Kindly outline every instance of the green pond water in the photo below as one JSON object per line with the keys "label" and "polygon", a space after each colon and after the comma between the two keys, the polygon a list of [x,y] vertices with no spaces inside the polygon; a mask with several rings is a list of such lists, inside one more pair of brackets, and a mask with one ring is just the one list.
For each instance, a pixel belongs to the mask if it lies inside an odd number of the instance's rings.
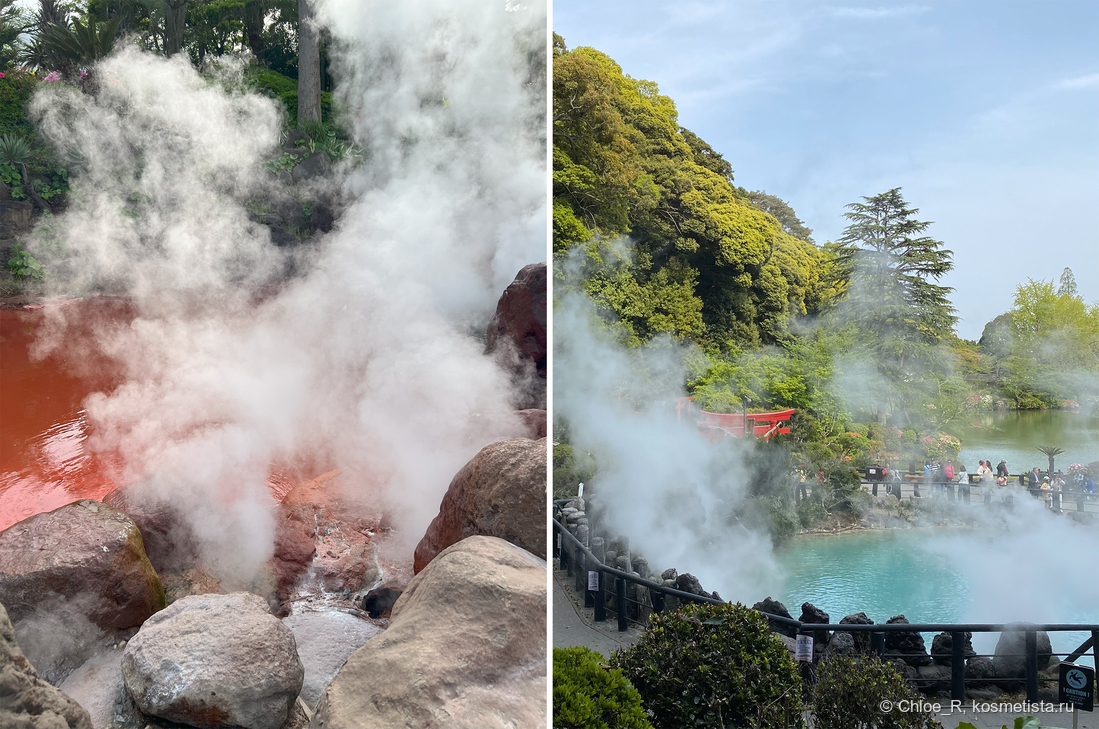
{"label": "green pond water", "polygon": [[1036,466],[1044,471],[1048,466],[1048,458],[1036,450],[1040,446],[1055,446],[1064,449],[1065,453],[1056,457],[1055,467],[1065,471],[1072,462],[1086,464],[1099,460],[1099,413],[1065,410],[1044,411],[1013,411],[982,414],[975,418],[961,436],[963,446],[959,458],[973,474],[980,460],[990,460],[995,464],[1005,459],[1012,474],[1027,471]]}
{"label": "green pond water", "polygon": [[[1061,569],[1043,554],[1040,546],[1024,548],[1022,554],[1034,554],[1034,566],[1020,564],[1017,572],[1012,567],[1021,561],[1011,548],[992,542],[988,553],[978,534],[954,530],[892,530],[829,535],[809,535],[796,538],[775,553],[786,579],[780,599],[796,619],[802,602],[810,602],[829,613],[833,624],[848,614],[863,612],[877,623],[902,613],[912,623],[994,623],[1017,620],[1047,623],[1099,623],[1099,590],[1094,588],[1099,576],[1095,553],[1074,556],[1080,560],[1078,572],[1069,565]],[[1068,653],[1088,637],[1083,633],[1050,634],[1054,652]],[[1070,543],[1074,553],[1099,541],[1093,533],[1072,533]],[[992,653],[998,634],[986,636],[974,635],[974,644],[979,653]],[[1052,547],[1057,543],[1042,535],[1041,542]],[[925,641],[929,649],[933,634],[925,634]]]}

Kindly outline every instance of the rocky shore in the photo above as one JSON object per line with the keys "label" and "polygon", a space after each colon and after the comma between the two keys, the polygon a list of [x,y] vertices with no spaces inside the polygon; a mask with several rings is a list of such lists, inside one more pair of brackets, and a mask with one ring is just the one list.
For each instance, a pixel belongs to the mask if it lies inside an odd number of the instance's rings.
{"label": "rocky shore", "polygon": [[305,481],[280,485],[273,556],[247,585],[225,586],[197,547],[189,523],[170,501],[149,501],[137,487],[121,487],[99,500],[84,499],[18,522],[0,534],[0,727],[141,729],[151,727],[298,729],[305,727],[425,727],[538,726],[546,723],[546,413],[533,406],[545,403],[545,263],[524,268],[502,298],[489,332],[489,352],[515,376],[516,405],[529,436],[488,444],[455,475],[416,551],[401,551],[385,514],[350,499],[340,471],[330,471]]}

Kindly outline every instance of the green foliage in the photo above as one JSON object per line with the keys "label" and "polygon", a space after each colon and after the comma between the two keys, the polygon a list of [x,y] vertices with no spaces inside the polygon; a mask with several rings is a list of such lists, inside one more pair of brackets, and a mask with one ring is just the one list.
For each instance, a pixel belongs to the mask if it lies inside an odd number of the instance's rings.
{"label": "green foliage", "polygon": [[7,135],[28,136],[33,132],[33,128],[26,114],[27,105],[34,90],[39,81],[35,75],[24,71],[16,70],[6,70],[4,78],[0,79],[0,134]]}
{"label": "green foliage", "polygon": [[297,154],[285,152],[277,158],[264,162],[264,166],[277,177],[281,177],[285,173],[288,177],[295,166],[303,160],[307,155],[305,151]]}
{"label": "green foliage", "polygon": [[6,71],[13,65],[20,52],[20,36],[30,25],[29,15],[25,8],[16,4],[15,0],[0,0],[0,70]]}
{"label": "green foliage", "polygon": [[26,196],[23,186],[23,179],[21,170],[11,165],[5,164],[0,164],[0,179],[9,189],[12,199],[23,200]]}
{"label": "green foliage", "polygon": [[649,627],[634,646],[611,656],[611,664],[622,669],[627,679],[637,688],[655,727],[659,729],[678,727],[801,727],[801,680],[783,644],[771,633],[766,620],[758,613],[738,603],[717,605],[688,604],[675,612],[653,614]]}
{"label": "green foliage", "polygon": [[831,656],[817,668],[817,681],[811,689],[811,713],[814,726],[818,729],[928,729],[937,725],[933,715],[913,710],[903,711],[896,708],[884,713],[880,707],[887,700],[895,708],[900,701],[919,701],[919,694],[909,687],[894,667],[876,657],[869,656],[854,658],[843,656]]}
{"label": "green foliage", "polygon": [[566,443],[562,443],[554,446],[553,451],[553,492],[554,498],[567,498],[576,497],[579,483],[591,484],[596,473],[596,466],[594,458],[584,451],[576,452],[572,446]]}
{"label": "green foliage", "polygon": [[621,670],[604,667],[601,655],[585,647],[553,648],[553,726],[563,729],[652,729],[642,707],[641,698],[637,691],[623,675]]}
{"label": "green foliage", "polygon": [[112,19],[97,23],[91,18],[84,21],[76,20],[71,27],[58,24],[47,24],[39,30],[38,38],[46,60],[51,62],[54,67],[65,72],[70,80],[75,80],[77,67],[89,68],[98,60],[110,54],[113,49],[119,26],[122,20],[120,15]]}
{"label": "green foliage", "polygon": [[556,36],[553,79],[554,101],[553,159],[554,249],[559,257],[578,248],[595,235],[630,234],[631,251],[624,264],[586,272],[585,283],[594,300],[625,323],[637,344],[663,333],[721,347],[730,341],[749,346],[786,339],[790,316],[815,310],[825,298],[822,275],[829,267],[819,248],[784,231],[777,218],[753,206],[745,195],[732,186],[732,166],[704,141],[679,125],[675,104],[651,82],[633,79],[604,54],[587,47],[568,51]]}
{"label": "green foliage", "polygon": [[[287,114],[287,119],[292,126],[296,126],[298,101],[297,90],[297,80],[273,70],[257,68],[248,72],[245,79],[257,91],[272,98],[278,99],[283,105]],[[333,113],[331,92],[321,92],[321,101],[322,123],[329,124],[333,119]]]}
{"label": "green foliage", "polygon": [[11,248],[11,253],[7,265],[9,271],[13,278],[17,280],[35,279],[40,281],[44,276],[44,269],[41,263],[19,244],[14,244]]}
{"label": "green foliage", "polygon": [[5,134],[0,139],[0,163],[13,167],[20,167],[34,161],[30,143],[24,138],[9,134]]}
{"label": "green foliage", "polygon": [[827,516],[827,512],[821,502],[819,496],[802,499],[798,504],[796,508],[796,515],[801,528],[809,528],[814,524],[823,521]]}

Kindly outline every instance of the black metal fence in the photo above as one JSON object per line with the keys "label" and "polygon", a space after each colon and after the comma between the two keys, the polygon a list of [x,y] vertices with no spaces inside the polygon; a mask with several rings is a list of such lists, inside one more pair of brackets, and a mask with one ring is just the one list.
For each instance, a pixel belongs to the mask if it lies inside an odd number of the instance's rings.
{"label": "black metal fence", "polygon": [[[1038,632],[1065,632],[1090,633],[1090,637],[1070,653],[1043,652],[1040,656],[1055,656],[1071,663],[1090,653],[1099,668],[1099,625],[1057,624],[1044,625],[1026,624],[822,624],[806,623],[787,617],[763,613],[773,627],[783,626],[799,635],[819,636],[835,632],[858,634],[869,633],[869,651],[885,659],[912,659],[912,654],[886,650],[887,633],[948,633],[951,637],[949,689],[953,700],[965,700],[965,685],[996,684],[1025,684],[1028,701],[1039,701],[1039,684],[1057,679],[1039,677]],[[608,612],[615,615],[619,632],[627,632],[631,623],[645,628],[648,613],[673,609],[672,600],[723,605],[721,600],[687,592],[602,564],[566,527],[558,517],[552,521],[554,533],[553,556],[559,560],[559,565],[574,582],[574,591],[585,596],[585,607],[592,608],[595,622],[606,622]],[[1024,633],[1024,654],[1000,654],[1000,658],[1024,658],[1024,676],[1019,678],[966,676],[966,662],[975,658],[991,658],[990,654],[966,654],[966,633]],[[933,677],[917,677],[908,679],[920,687],[931,688],[946,681]],[[649,603],[629,596],[629,585],[648,588]],[[814,640],[814,662],[818,660],[824,649],[823,641]],[[613,578],[613,596],[607,588],[608,578]],[[589,582],[590,573],[595,573],[594,584]]]}

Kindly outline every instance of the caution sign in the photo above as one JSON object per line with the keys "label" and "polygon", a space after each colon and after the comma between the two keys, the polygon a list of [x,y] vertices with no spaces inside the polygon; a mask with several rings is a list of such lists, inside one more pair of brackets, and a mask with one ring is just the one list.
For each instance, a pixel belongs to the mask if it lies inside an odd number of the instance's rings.
{"label": "caution sign", "polygon": [[599,591],[599,571],[588,571],[588,585],[587,587],[588,591]]}
{"label": "caution sign", "polygon": [[1061,663],[1059,669],[1059,682],[1058,699],[1059,703],[1075,705],[1079,710],[1092,712],[1094,703],[1095,671],[1090,667],[1077,665],[1069,663]]}
{"label": "caution sign", "polygon": [[812,635],[799,634],[796,638],[795,659],[796,662],[812,662],[813,658],[813,649],[814,639]]}

